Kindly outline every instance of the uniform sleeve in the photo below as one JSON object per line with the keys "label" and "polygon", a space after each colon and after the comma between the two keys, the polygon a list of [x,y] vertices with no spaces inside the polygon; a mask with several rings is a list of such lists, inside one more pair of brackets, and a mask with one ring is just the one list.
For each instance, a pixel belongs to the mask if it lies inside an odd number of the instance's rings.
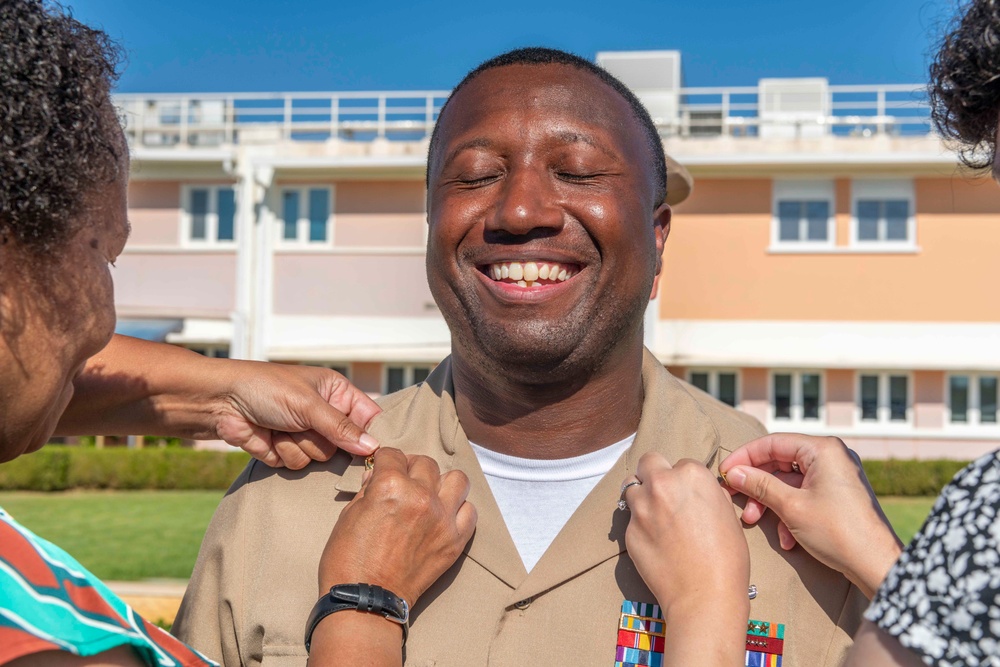
{"label": "uniform sleeve", "polygon": [[859,588],[851,583],[833,634],[824,664],[829,667],[839,667],[844,664],[848,653],[854,642],[854,638],[862,622],[865,609],[868,605],[868,600]]}
{"label": "uniform sleeve", "polygon": [[943,491],[926,522],[905,550],[877,593],[865,617],[931,665],[993,664],[986,661],[1000,651],[1000,521],[997,513],[1000,506],[1000,460],[995,453],[980,459],[961,471]]}
{"label": "uniform sleeve", "polygon": [[249,501],[250,489],[249,480],[256,462],[252,460],[224,497],[214,514],[202,543],[193,573],[171,631],[183,641],[210,657],[227,665],[241,665],[241,636],[243,615],[246,553],[245,524],[246,505]]}

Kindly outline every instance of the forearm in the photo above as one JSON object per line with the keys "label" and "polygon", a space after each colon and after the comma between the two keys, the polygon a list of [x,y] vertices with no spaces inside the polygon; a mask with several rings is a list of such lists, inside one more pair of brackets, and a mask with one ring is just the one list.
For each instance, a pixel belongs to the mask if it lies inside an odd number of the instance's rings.
{"label": "forearm", "polygon": [[402,665],[402,627],[376,614],[356,611],[341,611],[328,616],[315,627],[310,648],[309,667],[330,667],[363,665],[373,667],[396,667]]}
{"label": "forearm", "polygon": [[749,603],[744,593],[742,601],[731,590],[728,599],[723,593],[698,595],[694,599],[676,602],[664,610],[666,638],[664,646],[664,665],[703,665],[707,667],[728,667],[745,664],[747,623],[749,616]]}
{"label": "forearm", "polygon": [[116,335],[105,349],[90,359],[74,385],[74,396],[57,426],[56,435],[119,435],[142,434],[197,438],[216,438],[214,411],[224,396],[229,379],[226,361],[209,359],[179,347]]}
{"label": "forearm", "polygon": [[884,533],[878,535],[876,540],[879,544],[873,545],[870,552],[865,554],[865,558],[861,559],[851,565],[850,571],[844,573],[847,578],[858,587],[870,601],[881,585],[891,568],[902,553],[903,545],[894,532],[889,529]]}

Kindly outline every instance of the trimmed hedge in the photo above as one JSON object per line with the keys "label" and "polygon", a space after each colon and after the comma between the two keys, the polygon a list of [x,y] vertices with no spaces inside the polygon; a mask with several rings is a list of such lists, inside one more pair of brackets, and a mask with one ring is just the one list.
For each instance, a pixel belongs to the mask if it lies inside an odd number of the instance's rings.
{"label": "trimmed hedge", "polygon": [[71,489],[118,489],[227,490],[251,458],[243,451],[228,452],[202,451],[176,448],[136,449],[115,448],[103,449],[54,445],[48,445],[39,451],[0,465],[0,490],[60,491]]}
{"label": "trimmed hedge", "polygon": [[[251,458],[242,451],[227,452],[199,451],[181,448],[134,449],[116,448],[101,449],[55,445],[49,445],[34,453],[0,465],[0,490],[60,491],[71,489],[117,489],[226,490]],[[968,464],[964,461],[942,460],[890,460],[864,460],[864,469],[876,494],[882,496],[936,496],[958,471]]]}
{"label": "trimmed hedge", "polygon": [[941,460],[916,460],[891,459],[887,460],[867,460],[863,462],[864,470],[875,493],[880,496],[937,496],[945,485],[952,479],[957,472],[968,465],[969,461]]}

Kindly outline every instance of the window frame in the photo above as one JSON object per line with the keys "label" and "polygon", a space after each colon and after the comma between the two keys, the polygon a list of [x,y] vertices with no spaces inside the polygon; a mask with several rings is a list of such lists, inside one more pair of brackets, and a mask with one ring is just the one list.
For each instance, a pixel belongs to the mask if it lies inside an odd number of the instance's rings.
{"label": "window frame", "polygon": [[[914,426],[914,375],[912,371],[889,370],[856,370],[855,375],[855,424],[859,427],[898,428],[910,428]],[[906,415],[906,420],[891,420],[891,411],[889,385],[889,378],[894,376],[907,378]],[[878,376],[876,420],[862,420],[862,401],[861,385],[863,376]]]}
{"label": "window frame", "polygon": [[687,369],[685,378],[687,382],[693,386],[692,376],[697,373],[704,373],[708,375],[709,385],[709,390],[707,393],[717,400],[721,400],[719,397],[719,374],[731,374],[735,375],[736,388],[735,386],[736,403],[733,407],[736,409],[740,409],[742,402],[742,380],[740,370],[736,368],[709,368],[693,367]]}
{"label": "window frame", "polygon": [[[239,188],[237,183],[227,184],[208,184],[186,183],[181,186],[181,223],[180,227],[181,239],[181,246],[188,248],[207,248],[232,249],[237,248],[239,211]],[[229,189],[233,191],[234,201],[233,240],[218,240],[219,217],[218,212],[218,192],[222,189]],[[192,199],[193,193],[198,190],[208,190],[208,210],[206,214],[206,239],[196,239],[192,238],[193,224]]]}
{"label": "window frame", "polygon": [[388,386],[389,372],[390,368],[402,368],[404,373],[403,386],[401,390],[408,388],[416,384],[413,379],[416,368],[427,369],[428,373],[432,372],[436,365],[433,363],[408,362],[406,363],[382,363],[381,384],[382,394],[385,395],[390,393]]}
{"label": "window frame", "polygon": [[[825,370],[819,369],[798,368],[794,369],[770,369],[768,376],[768,424],[785,426],[790,425],[796,425],[805,427],[826,424],[826,385]],[[803,405],[802,378],[804,374],[816,374],[820,377],[818,415],[816,419],[805,419],[803,415],[804,409]],[[791,414],[790,418],[778,418],[776,414],[775,379],[776,375],[792,375],[792,392],[790,408]]]}
{"label": "window frame", "polygon": [[[335,212],[335,184],[301,184],[289,183],[279,185],[275,188],[276,194],[273,212],[276,225],[275,238],[275,248],[281,250],[286,249],[305,250],[309,249],[318,250],[326,250],[334,248]],[[309,241],[310,210],[308,210],[309,194],[310,190],[325,190],[327,194],[328,208],[326,220],[326,237],[324,241]],[[285,225],[283,205],[285,192],[298,192],[300,202],[299,215],[296,225],[296,239],[292,240],[284,238],[283,230]]]}
{"label": "window frame", "polygon": [[[859,250],[914,251],[917,247],[916,235],[917,231],[916,216],[915,188],[913,179],[883,179],[865,180],[859,179],[851,181],[851,208],[849,248]],[[859,239],[860,225],[858,215],[858,204],[859,200],[875,200],[884,202],[890,200],[904,200],[908,202],[907,241],[896,241],[879,239],[873,240],[863,240]]]}
{"label": "window frame", "polygon": [[[944,398],[946,411],[945,428],[1000,430],[1000,409],[998,409],[998,417],[996,422],[982,422],[981,413],[980,378],[986,377],[996,379],[1000,391],[1000,373],[994,372],[967,372],[954,371],[945,373]],[[950,385],[952,377],[967,377],[969,381],[968,415],[969,419],[965,422],[952,422],[952,411]]]}
{"label": "window frame", "polygon": [[[833,179],[774,179],[772,187],[770,249],[785,252],[804,252],[827,251],[836,247],[836,208],[835,185]],[[794,241],[780,240],[780,229],[779,204],[784,201],[825,201],[828,205],[827,230],[827,239],[822,241],[798,240]]]}

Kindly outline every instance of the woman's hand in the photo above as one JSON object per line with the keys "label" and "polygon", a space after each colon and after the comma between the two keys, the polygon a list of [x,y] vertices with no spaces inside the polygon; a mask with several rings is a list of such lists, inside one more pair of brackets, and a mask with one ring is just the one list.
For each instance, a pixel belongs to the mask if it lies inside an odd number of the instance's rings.
{"label": "woman's hand", "polygon": [[817,559],[848,577],[870,599],[901,552],[902,546],[881,509],[856,456],[840,439],[792,434],[772,434],[747,443],[724,460],[719,467],[729,487],[749,498],[742,517],[744,522],[752,524],[759,520],[766,508],[772,509],[781,520],[778,530],[781,546],[786,550],[800,544]]}
{"label": "woman's hand", "polygon": [[641,481],[641,485],[632,485],[624,492],[631,514],[626,534],[626,547],[641,576],[660,604],[671,640],[666,645],[665,664],[742,664],[745,654],[746,623],[749,616],[748,590],[750,566],[748,547],[730,498],[705,465],[692,460],[682,460],[672,467],[660,453],[647,453],[640,459],[635,476],[624,481]]}

